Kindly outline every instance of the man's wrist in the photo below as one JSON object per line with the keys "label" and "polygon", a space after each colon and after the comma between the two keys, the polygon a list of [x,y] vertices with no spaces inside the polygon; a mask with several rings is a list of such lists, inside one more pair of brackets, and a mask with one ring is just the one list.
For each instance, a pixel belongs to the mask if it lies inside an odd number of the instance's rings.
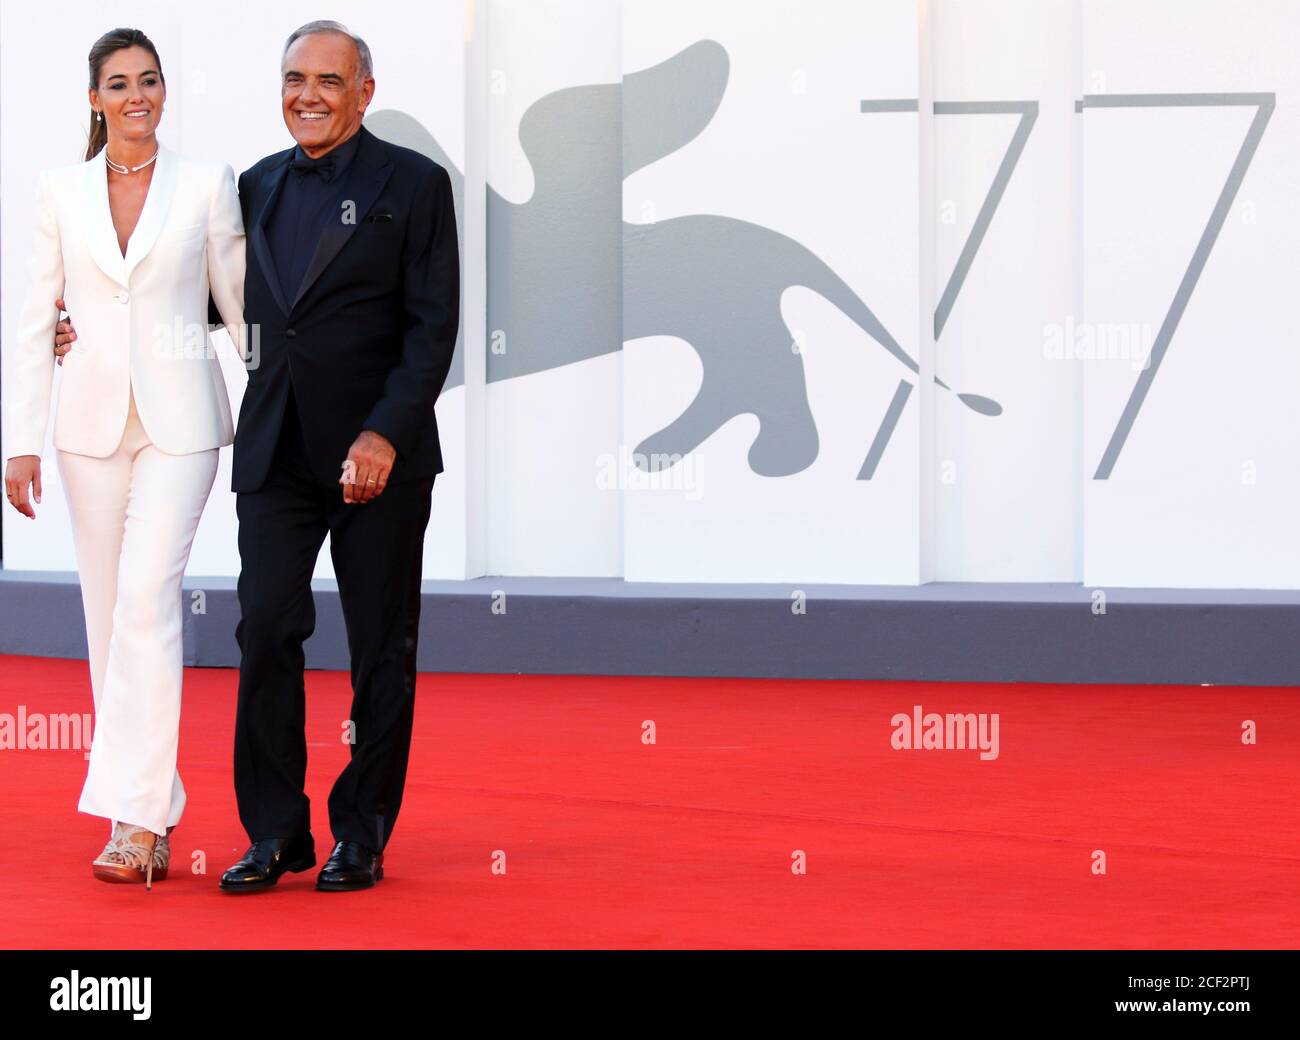
{"label": "man's wrist", "polygon": [[393,454],[394,460],[398,454],[398,448],[385,433],[380,433],[380,430],[373,429],[366,425],[356,437],[364,437],[368,434],[372,437],[378,437],[383,442],[383,446],[387,447]]}
{"label": "man's wrist", "polygon": [[397,447],[387,435],[378,430],[369,427],[365,427],[360,432],[362,435],[369,434],[380,439],[383,443],[393,451],[395,456],[397,453]]}

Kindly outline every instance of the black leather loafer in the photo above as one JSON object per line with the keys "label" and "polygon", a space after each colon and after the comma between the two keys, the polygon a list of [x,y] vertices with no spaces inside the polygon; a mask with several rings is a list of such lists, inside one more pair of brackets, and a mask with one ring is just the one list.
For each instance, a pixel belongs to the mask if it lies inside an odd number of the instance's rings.
{"label": "black leather loafer", "polygon": [[350,891],[373,887],[383,876],[383,856],[354,841],[339,841],[318,876],[316,887],[321,890],[332,891]]}
{"label": "black leather loafer", "polygon": [[314,840],[309,832],[292,838],[280,838],[264,839],[253,843],[242,858],[222,875],[219,887],[225,891],[239,893],[265,890],[273,887],[285,872],[301,872],[315,866]]}

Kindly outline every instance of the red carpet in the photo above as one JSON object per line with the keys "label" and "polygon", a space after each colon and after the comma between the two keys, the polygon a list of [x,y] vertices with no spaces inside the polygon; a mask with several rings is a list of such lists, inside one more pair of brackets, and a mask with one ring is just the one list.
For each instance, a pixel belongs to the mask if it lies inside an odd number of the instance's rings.
{"label": "red carpet", "polygon": [[[0,946],[7,947],[835,948],[852,947],[1295,947],[1300,940],[1300,698],[1290,689],[1034,686],[661,678],[422,675],[407,796],[377,889],[357,893],[317,893],[312,872],[286,877],[274,892],[240,898],[219,893],[216,878],[246,847],[230,784],[236,674],[228,670],[189,669],[180,756],[190,804],[173,838],[173,875],[153,890],[95,882],[88,865],[107,837],[107,824],[75,811],[86,763],[80,750],[0,751],[4,838],[0,843]],[[339,732],[351,698],[345,674],[313,672],[308,676],[309,787],[318,857],[329,855],[326,794],[347,753]],[[90,712],[86,662],[0,657],[0,714]],[[889,719],[919,703],[927,710],[1000,713],[1000,756],[985,762],[972,751],[895,751]],[[1258,724],[1258,745],[1240,743],[1245,718]],[[1092,876],[1092,850],[1106,852],[1108,874]],[[793,850],[807,853],[807,875],[791,874]],[[655,721],[657,744],[641,744],[642,721]],[[187,870],[196,849],[206,856],[206,876]],[[506,875],[490,872],[497,849],[505,854]]]}

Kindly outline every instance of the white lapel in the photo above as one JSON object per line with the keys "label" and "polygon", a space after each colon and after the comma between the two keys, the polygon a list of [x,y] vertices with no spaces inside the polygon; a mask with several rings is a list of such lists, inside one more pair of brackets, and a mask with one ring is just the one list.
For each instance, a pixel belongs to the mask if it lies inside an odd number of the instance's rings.
{"label": "white lapel", "polygon": [[83,196],[83,213],[89,251],[96,263],[107,277],[127,288],[126,265],[119,247],[109,204],[106,167],[103,149],[84,165]]}
{"label": "white lapel", "polygon": [[174,192],[176,176],[176,160],[174,155],[160,143],[150,186],[140,216],[129,240],[125,260],[125,272],[128,279],[137,265],[148,255],[164,226]]}

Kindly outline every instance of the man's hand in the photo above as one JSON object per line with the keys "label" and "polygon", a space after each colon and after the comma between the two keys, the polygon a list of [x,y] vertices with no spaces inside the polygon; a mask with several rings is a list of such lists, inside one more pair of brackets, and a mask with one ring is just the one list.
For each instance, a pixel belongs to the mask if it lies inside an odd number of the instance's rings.
{"label": "man's hand", "polygon": [[[58,359],[57,364],[62,365],[64,355],[71,349],[71,345],[77,338],[72,322],[71,315],[56,324],[55,330],[56,334],[55,339],[54,353]],[[67,310],[63,299],[59,298],[55,302],[60,313]]]}
{"label": "man's hand", "polygon": [[29,485],[34,494],[35,503],[41,503],[41,468],[39,454],[12,457],[6,466],[5,477],[6,498],[14,508],[31,519],[35,519],[35,511],[28,498]]}
{"label": "man's hand", "polygon": [[364,504],[383,492],[396,457],[396,449],[385,437],[371,430],[362,430],[350,448],[339,483],[343,486],[343,496],[346,503]]}

